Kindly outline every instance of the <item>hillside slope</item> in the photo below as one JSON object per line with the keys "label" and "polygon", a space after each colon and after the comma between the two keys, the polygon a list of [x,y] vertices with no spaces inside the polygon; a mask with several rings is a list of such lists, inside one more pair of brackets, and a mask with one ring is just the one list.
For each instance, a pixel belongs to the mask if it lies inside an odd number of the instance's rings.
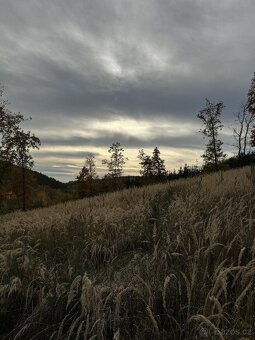
{"label": "hillside slope", "polygon": [[[48,188],[56,189],[67,190],[68,188],[68,183],[63,183],[53,178],[34,170],[25,170],[30,174],[32,174],[34,178],[35,178],[38,185],[44,185],[50,187]],[[9,165],[8,168],[8,172],[12,172],[13,169],[19,169],[19,167],[15,165]],[[4,167],[4,162],[0,160],[0,168],[3,167]]]}
{"label": "hillside slope", "polygon": [[[33,170],[27,169],[25,172],[25,203],[26,209],[30,209],[48,206],[74,198],[73,197],[72,191],[74,186],[70,183],[64,183],[60,182],[55,179]],[[24,198],[23,193],[23,173],[20,167],[6,163],[7,162],[0,161],[0,213],[6,213],[23,208],[23,202]]]}
{"label": "hillside slope", "polygon": [[0,217],[0,321],[0,337],[24,339],[206,339],[229,339],[228,332],[233,331],[238,338],[252,335],[254,323],[255,227],[255,179],[254,168],[246,168],[136,189],[132,189],[27,212],[18,212]]}

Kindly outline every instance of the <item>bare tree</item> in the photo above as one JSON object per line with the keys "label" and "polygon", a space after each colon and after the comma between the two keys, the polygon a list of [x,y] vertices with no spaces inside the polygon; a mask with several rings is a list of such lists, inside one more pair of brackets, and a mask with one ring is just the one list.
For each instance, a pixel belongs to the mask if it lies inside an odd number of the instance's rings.
{"label": "bare tree", "polygon": [[241,110],[240,110],[235,114],[234,115],[238,124],[238,127],[235,127],[233,130],[233,136],[237,143],[236,145],[238,149],[238,158],[240,158],[243,151],[243,142],[244,136],[243,138],[245,120],[246,110],[246,106],[243,104],[241,104]]}
{"label": "bare tree", "polygon": [[249,141],[252,125],[254,123],[255,119],[255,115],[251,114],[248,110],[246,105],[242,103],[240,109],[236,115],[235,115],[238,126],[237,127],[233,129],[233,134],[235,139],[237,143],[236,145],[238,150],[238,157],[239,159],[242,155],[246,155],[247,148],[249,143]]}
{"label": "bare tree", "polygon": [[246,150],[250,140],[252,129],[253,124],[255,121],[255,115],[252,114],[248,112],[247,113],[245,117],[245,127],[243,147],[243,151],[244,155],[246,154]]}

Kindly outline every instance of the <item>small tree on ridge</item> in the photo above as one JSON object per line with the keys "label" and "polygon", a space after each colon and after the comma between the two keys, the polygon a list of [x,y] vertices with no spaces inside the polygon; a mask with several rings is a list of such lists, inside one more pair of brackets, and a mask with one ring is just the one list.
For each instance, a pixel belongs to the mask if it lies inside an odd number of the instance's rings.
{"label": "small tree on ridge", "polygon": [[[247,109],[252,116],[255,116],[255,72],[253,78],[251,81],[250,89],[249,89],[247,97]],[[251,146],[255,147],[255,127],[253,126],[251,133]]]}
{"label": "small tree on ridge", "polygon": [[107,165],[108,169],[108,176],[114,178],[120,177],[123,173],[123,168],[125,164],[128,159],[124,155],[124,150],[120,143],[118,142],[112,144],[108,150],[108,151],[111,155],[110,160],[104,159],[101,164]]}
{"label": "small tree on ridge", "polygon": [[199,112],[197,116],[202,122],[204,126],[200,131],[203,135],[209,139],[208,143],[207,143],[205,152],[202,156],[207,166],[212,166],[217,171],[220,161],[224,159],[226,156],[222,150],[223,142],[218,138],[220,129],[222,131],[223,125],[221,122],[221,114],[224,107],[223,102],[219,102],[215,104],[211,103],[209,99],[206,99],[206,107]]}

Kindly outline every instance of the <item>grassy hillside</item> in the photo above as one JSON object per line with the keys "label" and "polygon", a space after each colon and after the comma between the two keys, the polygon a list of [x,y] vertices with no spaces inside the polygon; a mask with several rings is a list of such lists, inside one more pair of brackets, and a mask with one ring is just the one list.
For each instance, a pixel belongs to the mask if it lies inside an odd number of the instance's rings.
{"label": "grassy hillside", "polygon": [[253,168],[246,168],[136,189],[132,189],[37,210],[24,213],[18,212],[0,217],[0,338],[11,339],[161,339],[231,339],[230,332],[239,338],[249,338],[253,331],[254,324],[255,226],[255,174]]}

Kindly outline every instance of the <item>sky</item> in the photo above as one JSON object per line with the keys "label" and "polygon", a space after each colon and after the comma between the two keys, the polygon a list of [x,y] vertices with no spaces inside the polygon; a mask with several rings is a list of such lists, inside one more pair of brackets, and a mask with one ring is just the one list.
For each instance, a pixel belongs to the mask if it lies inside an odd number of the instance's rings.
{"label": "sky", "polygon": [[206,97],[214,102],[223,101],[226,106],[221,116],[225,126],[221,133],[226,153],[231,154],[234,150],[231,128],[234,124],[233,112],[238,111],[241,102],[246,100],[246,96],[255,67],[255,0],[73,0],[0,0],[0,83],[5,86],[5,94],[10,103],[10,109],[33,119],[25,126],[40,138],[42,144],[39,151],[33,152],[35,169],[64,182],[74,179],[80,170],[88,153],[92,153],[96,156],[98,173],[101,177],[107,171],[101,161],[109,156],[108,149],[112,142],[120,141],[128,158],[125,168],[125,175],[139,175],[138,150],[142,148],[148,153],[158,146],[169,170],[188,164],[201,163],[205,141],[199,133],[200,125],[196,115],[204,106]]}

